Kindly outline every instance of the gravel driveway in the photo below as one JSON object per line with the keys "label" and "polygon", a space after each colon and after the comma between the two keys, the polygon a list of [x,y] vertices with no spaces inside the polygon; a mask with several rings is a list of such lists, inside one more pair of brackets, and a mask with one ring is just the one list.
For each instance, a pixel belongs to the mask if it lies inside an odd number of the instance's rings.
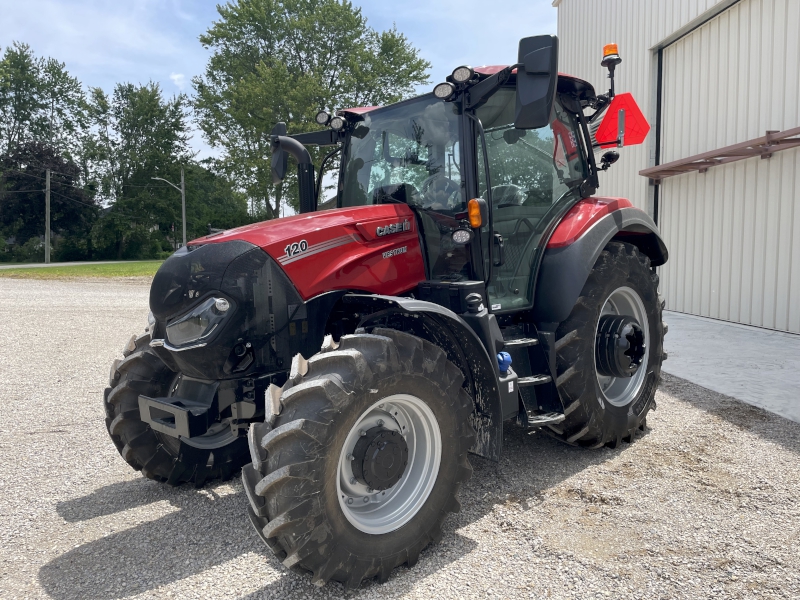
{"label": "gravel driveway", "polygon": [[149,287],[143,282],[56,282],[0,279],[0,496],[2,567],[0,598],[347,598],[543,597],[566,598],[800,598],[800,425],[667,375],[657,396],[658,410],[649,417],[650,431],[633,445],[588,452],[560,445],[543,434],[530,435],[508,426],[502,463],[473,458],[474,476],[461,493],[463,511],[447,520],[442,542],[426,550],[414,570],[396,569],[387,585],[366,584],[357,592],[345,593],[338,583],[317,590],[306,577],[286,571],[257,538],[244,514],[246,501],[239,481],[197,489],[171,489],[143,478],[120,459],[104,429],[101,399],[110,365],[131,333],[144,328]]}

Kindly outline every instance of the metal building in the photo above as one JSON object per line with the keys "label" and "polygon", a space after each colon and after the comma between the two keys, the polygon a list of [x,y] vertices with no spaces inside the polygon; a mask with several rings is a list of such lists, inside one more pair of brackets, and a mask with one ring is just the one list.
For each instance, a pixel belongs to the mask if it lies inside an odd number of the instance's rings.
{"label": "metal building", "polygon": [[603,44],[617,42],[623,62],[616,70],[616,91],[631,91],[653,127],[643,145],[623,149],[621,160],[601,176],[601,194],[627,197],[656,218],[670,250],[670,261],[660,270],[662,291],[671,310],[800,334],[800,41],[800,0],[553,0],[558,9],[559,69],[591,81],[599,92],[608,89],[605,70],[600,66]]}

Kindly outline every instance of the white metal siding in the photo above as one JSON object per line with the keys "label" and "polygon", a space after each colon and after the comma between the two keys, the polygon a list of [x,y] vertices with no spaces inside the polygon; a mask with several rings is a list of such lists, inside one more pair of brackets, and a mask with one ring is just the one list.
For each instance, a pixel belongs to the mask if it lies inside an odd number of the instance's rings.
{"label": "white metal siding", "polygon": [[[797,192],[800,151],[791,150],[775,154],[771,159],[753,158],[726,166],[712,168],[706,174],[692,173],[666,179],[661,186],[660,225],[672,257],[662,270],[662,287],[670,309],[758,326],[800,333],[800,203]],[[797,27],[800,22],[799,0],[742,0],[698,29],[664,49],[662,163],[765,135],[766,130],[782,130],[800,126],[800,90]]]}
{"label": "white metal siding", "polygon": [[618,92],[631,92],[652,126],[645,144],[622,149],[620,161],[606,172],[600,174],[600,195],[625,196],[636,206],[645,210],[653,210],[648,201],[649,193],[647,180],[638,175],[638,171],[652,165],[654,157],[655,95],[654,91],[657,63],[649,49],[724,0],[562,0],[558,6],[559,70],[585,79],[593,84],[599,94],[608,90],[607,70],[601,67],[602,49],[606,43],[617,42],[623,62],[616,70],[615,87]]}
{"label": "white metal siding", "polygon": [[[655,126],[657,62],[654,51],[715,12],[724,11],[663,50],[662,163],[764,135],[765,130],[800,126],[800,48],[796,31],[800,20],[800,0],[575,0],[562,0],[559,5],[560,70],[590,80],[600,92],[608,88],[604,70],[600,65],[602,45],[617,41],[623,61],[617,70],[617,91],[631,91],[651,124]],[[672,256],[661,272],[662,287],[669,309],[800,333],[800,202],[797,191],[800,181],[800,151],[790,149],[764,161],[756,158],[709,170],[706,174],[692,173],[666,179],[660,190],[660,225]],[[627,196],[639,208],[653,210],[648,201],[651,189],[638,171],[655,163],[654,128],[643,145],[623,149],[621,160],[602,176],[599,194]]]}

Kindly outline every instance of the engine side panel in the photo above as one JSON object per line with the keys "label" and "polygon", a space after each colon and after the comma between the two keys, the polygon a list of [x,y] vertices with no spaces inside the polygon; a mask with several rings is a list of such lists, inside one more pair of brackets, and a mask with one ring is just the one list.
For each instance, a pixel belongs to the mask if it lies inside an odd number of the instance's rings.
{"label": "engine side panel", "polygon": [[389,204],[320,211],[242,227],[193,241],[190,245],[203,245],[238,239],[250,242],[262,248],[279,263],[291,280],[304,300],[332,290],[354,290],[387,295],[397,295],[411,290],[425,278],[424,261],[419,241],[416,221],[410,208],[402,204]]}

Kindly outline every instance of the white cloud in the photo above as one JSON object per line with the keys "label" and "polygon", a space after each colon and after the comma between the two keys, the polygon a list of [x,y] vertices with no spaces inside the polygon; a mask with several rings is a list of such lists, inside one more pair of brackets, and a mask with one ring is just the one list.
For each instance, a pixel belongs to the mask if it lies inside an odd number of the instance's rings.
{"label": "white cloud", "polygon": [[[50,56],[66,63],[67,69],[85,84],[110,90],[116,82],[146,83],[149,79],[167,85],[170,81],[170,73],[199,73],[204,66],[207,54],[197,40],[197,36],[209,26],[215,12],[213,5],[198,6],[195,20],[188,20],[176,0],[129,0],[125,2],[109,2],[102,0],[29,0],[24,3],[5,3],[3,10],[3,26],[0,30],[0,45],[5,46],[16,40],[29,44],[38,56]],[[48,19],[41,19],[39,15],[48,15]]]}
{"label": "white cloud", "polygon": [[181,73],[174,73],[174,72],[169,75],[170,80],[177,86],[179,90],[183,91],[185,87],[187,79],[185,75]]}

